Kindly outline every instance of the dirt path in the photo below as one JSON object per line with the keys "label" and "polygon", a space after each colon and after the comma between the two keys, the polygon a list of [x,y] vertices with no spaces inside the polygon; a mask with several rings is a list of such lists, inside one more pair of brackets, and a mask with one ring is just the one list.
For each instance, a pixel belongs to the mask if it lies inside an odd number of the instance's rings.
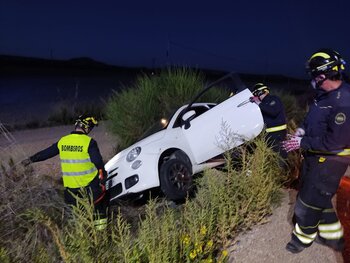
{"label": "dirt path", "polygon": [[[238,236],[236,243],[232,247],[232,251],[229,262],[253,263],[257,262],[280,263],[295,263],[299,262],[316,263],[343,263],[342,257],[340,253],[336,253],[332,250],[328,248],[315,243],[309,248],[305,249],[302,253],[295,255],[290,253],[285,250],[285,245],[289,241],[292,228],[291,220],[296,191],[292,190],[285,190],[282,204],[274,210],[272,215],[265,224],[257,226],[251,230]],[[15,145],[7,148],[18,152],[17,162],[50,145],[55,142],[62,136],[69,133],[73,127],[71,126],[60,126],[58,127],[44,128],[32,130],[27,130],[11,133],[15,139]],[[107,132],[105,124],[102,123],[90,134],[97,142],[105,162],[114,155],[114,149],[117,144],[116,138]],[[60,169],[58,156],[44,162],[32,164],[38,175],[43,174],[49,174],[60,177]],[[7,147],[5,138],[0,138],[0,145],[3,149]],[[7,149],[1,153],[7,153]]]}

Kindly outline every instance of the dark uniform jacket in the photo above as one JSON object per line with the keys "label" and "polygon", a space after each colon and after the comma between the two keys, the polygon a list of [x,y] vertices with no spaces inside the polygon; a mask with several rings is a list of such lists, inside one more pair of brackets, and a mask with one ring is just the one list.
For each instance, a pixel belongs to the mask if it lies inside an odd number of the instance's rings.
{"label": "dark uniform jacket", "polygon": [[272,95],[267,95],[261,102],[259,105],[260,108],[263,116],[264,122],[267,128],[276,127],[286,124],[286,119],[283,105],[281,101],[278,96]]}
{"label": "dark uniform jacket", "polygon": [[320,93],[316,98],[313,104],[311,105],[302,127],[305,131],[305,135],[301,141],[301,148],[305,150],[310,150],[336,154],[347,148],[350,148],[350,85],[344,82],[343,82],[338,89],[325,93]]}
{"label": "dark uniform jacket", "polygon": [[267,132],[266,136],[268,143],[274,151],[278,152],[283,159],[287,159],[287,153],[282,148],[280,142],[285,140],[287,133],[286,126],[286,119],[283,105],[279,97],[272,95],[266,95],[262,100],[259,106],[262,113]]}

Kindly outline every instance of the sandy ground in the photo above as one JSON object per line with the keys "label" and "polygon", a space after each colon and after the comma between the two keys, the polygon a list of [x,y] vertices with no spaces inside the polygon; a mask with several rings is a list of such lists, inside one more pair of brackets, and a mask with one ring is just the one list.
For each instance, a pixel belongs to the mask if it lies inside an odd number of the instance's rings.
{"label": "sandy ground", "polygon": [[[284,262],[284,263],[295,262],[321,263],[325,262],[343,263],[341,255],[328,248],[315,243],[309,248],[305,249],[302,253],[295,255],[290,253],[285,250],[285,245],[289,241],[292,228],[291,218],[296,194],[295,190],[285,190],[283,200],[280,206],[275,208],[272,215],[265,224],[254,227],[248,232],[240,234],[232,246],[229,262],[248,262],[252,263],[259,262],[277,263]],[[55,142],[62,136],[67,134],[72,130],[73,126],[61,126],[57,127],[45,128],[30,130],[24,130],[5,135],[0,133],[0,156],[2,161],[6,162],[11,151],[14,154],[15,162],[18,162]],[[117,139],[108,132],[103,122],[90,134],[98,143],[102,155],[105,161],[109,160],[114,154],[114,150],[117,144]],[[58,156],[47,161],[33,164],[35,170],[37,175],[48,174],[60,177],[60,170]]]}
{"label": "sandy ground", "polygon": [[327,247],[314,243],[308,248],[298,254],[293,254],[285,250],[285,245],[289,242],[292,229],[292,216],[295,202],[296,192],[295,190],[284,190],[282,203],[279,207],[275,208],[267,223],[253,227],[253,229],[245,233],[240,234],[236,241],[237,243],[232,246],[232,250],[229,262],[246,263],[244,262],[256,263],[260,262],[277,263],[299,263],[303,262],[312,263],[343,263],[342,255]]}

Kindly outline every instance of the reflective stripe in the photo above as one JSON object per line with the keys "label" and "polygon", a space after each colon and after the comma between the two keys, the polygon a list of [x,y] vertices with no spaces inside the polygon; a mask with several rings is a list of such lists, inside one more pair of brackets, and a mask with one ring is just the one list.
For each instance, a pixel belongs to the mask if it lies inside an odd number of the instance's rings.
{"label": "reflective stripe", "polygon": [[314,150],[308,150],[309,152],[317,154],[333,155],[344,156],[349,156],[350,154],[350,149],[346,148],[348,149],[344,149],[339,152],[326,152]]}
{"label": "reflective stripe", "polygon": [[283,130],[287,129],[287,125],[285,124],[283,125],[277,126],[268,128],[267,127],[266,132],[274,132]]}
{"label": "reflective stripe", "polygon": [[317,69],[323,69],[327,66],[332,64],[333,63],[335,62],[333,61],[331,61],[329,62],[317,67]]}
{"label": "reflective stripe", "polygon": [[330,208],[329,209],[325,209],[324,208],[323,213],[333,213],[334,212],[334,208]]}
{"label": "reflective stripe", "polygon": [[[309,244],[313,242],[314,238],[313,239],[308,237],[306,237],[295,232],[297,231],[293,230],[293,234],[304,244]],[[316,234],[317,236],[317,233]]]}
{"label": "reflective stripe", "polygon": [[344,149],[344,150],[338,153],[337,155],[342,156],[350,155],[350,149]]}
{"label": "reflective stripe", "polygon": [[310,59],[310,60],[315,57],[318,56],[320,56],[327,59],[328,58],[330,58],[329,54],[322,52],[318,52],[313,55],[312,56]]}
{"label": "reflective stripe", "polygon": [[80,159],[82,160],[78,159],[74,159],[76,160],[70,159],[61,159],[61,162],[64,163],[86,163],[91,162],[91,159],[89,158],[87,159]]}
{"label": "reflective stripe", "polygon": [[343,232],[342,228],[340,231],[330,232],[320,232],[319,235],[324,238],[329,240],[333,240],[342,238],[344,233]]}
{"label": "reflective stripe", "polygon": [[327,224],[320,224],[318,227],[320,236],[326,239],[332,239],[330,240],[338,239],[342,238],[344,233],[343,234],[343,229],[341,224],[340,221],[335,222],[337,223]]}
{"label": "reflective stripe", "polygon": [[76,172],[62,172],[63,176],[78,176],[90,174],[94,172],[98,172],[97,171],[96,167],[94,167],[91,169],[86,171]]}
{"label": "reflective stripe", "polygon": [[295,229],[293,231],[294,235],[297,236],[297,237],[301,242],[305,244],[309,244],[313,242],[317,235],[317,230],[315,233],[311,234],[305,234],[301,229],[297,223],[295,225]]}
{"label": "reflective stripe", "polygon": [[319,160],[320,163],[322,163],[326,161],[326,158],[324,157],[320,157]]}
{"label": "reflective stripe", "polygon": [[300,197],[297,199],[305,206],[314,210],[318,210],[319,211],[323,209],[316,207],[315,207],[307,204],[300,199]]}
{"label": "reflective stripe", "polygon": [[342,229],[341,223],[338,220],[336,223],[330,224],[320,224],[318,227],[320,231],[333,231]]}

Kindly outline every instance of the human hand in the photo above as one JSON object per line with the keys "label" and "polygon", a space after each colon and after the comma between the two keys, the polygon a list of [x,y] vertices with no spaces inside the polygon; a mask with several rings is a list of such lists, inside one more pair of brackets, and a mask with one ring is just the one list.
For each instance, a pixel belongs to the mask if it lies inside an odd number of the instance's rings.
{"label": "human hand", "polygon": [[30,159],[28,158],[26,159],[25,159],[21,161],[21,165],[23,165],[25,167],[32,163]]}
{"label": "human hand", "polygon": [[297,128],[294,134],[294,136],[303,137],[305,134],[305,130],[301,128]]}
{"label": "human hand", "polygon": [[261,102],[259,98],[260,97],[254,96],[253,96],[249,98],[249,101],[253,103],[256,103],[258,106]]}
{"label": "human hand", "polygon": [[300,149],[300,145],[302,137],[300,137],[293,135],[289,135],[287,140],[283,141],[282,142],[282,148],[287,152],[289,152]]}

